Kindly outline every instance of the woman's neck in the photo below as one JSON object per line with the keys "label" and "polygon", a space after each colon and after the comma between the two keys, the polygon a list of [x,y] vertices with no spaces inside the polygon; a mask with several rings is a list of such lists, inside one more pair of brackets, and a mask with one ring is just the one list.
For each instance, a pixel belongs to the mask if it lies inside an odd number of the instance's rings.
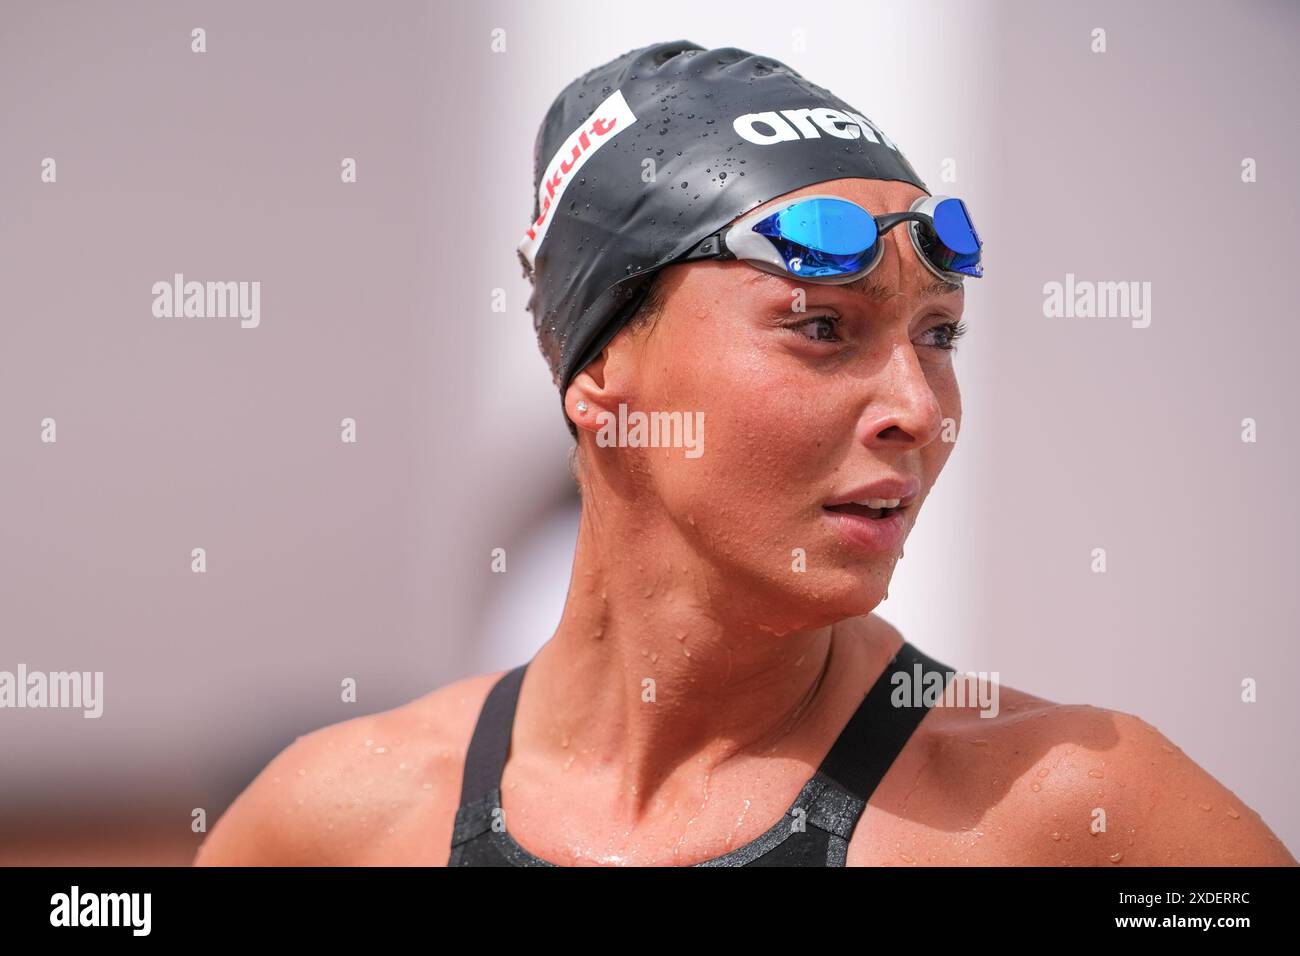
{"label": "woman's neck", "polygon": [[[617,765],[617,798],[628,819],[635,822],[665,784],[688,786],[730,761],[783,751],[798,752],[802,733],[817,732],[817,716],[861,678],[868,657],[858,629],[827,625],[778,634],[741,610],[742,605],[723,597],[715,575],[697,565],[690,545],[670,534],[609,535],[607,526],[597,541],[584,514],[568,598],[556,633],[531,661],[516,723],[517,744],[528,753],[610,772]],[[599,545],[612,540],[621,543],[615,555]]]}

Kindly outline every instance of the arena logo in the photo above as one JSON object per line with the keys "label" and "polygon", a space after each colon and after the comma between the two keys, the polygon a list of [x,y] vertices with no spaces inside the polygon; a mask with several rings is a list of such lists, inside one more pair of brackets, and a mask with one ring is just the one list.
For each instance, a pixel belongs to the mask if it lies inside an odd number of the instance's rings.
{"label": "arena logo", "polygon": [[1052,281],[1043,285],[1044,302],[1043,315],[1050,318],[1128,318],[1133,328],[1147,328],[1151,322],[1151,285],[1150,281],[1110,282],[1076,281],[1074,273],[1067,273],[1064,283]]}
{"label": "arena logo", "polygon": [[575,174],[600,148],[634,123],[636,119],[620,90],[616,90],[598,106],[582,127],[574,131],[559,148],[546,167],[546,172],[539,185],[538,198],[539,215],[516,248],[531,270],[534,265],[536,255],[554,218],[548,214],[556,207]]}
{"label": "arena logo", "polygon": [[599,447],[661,447],[684,448],[686,458],[699,458],[703,452],[704,412],[691,413],[658,411],[648,413],[641,411],[628,412],[626,403],[619,403],[617,415],[608,411],[601,411],[595,416],[599,427],[596,438]]}
{"label": "arena logo", "polygon": [[215,318],[240,317],[242,328],[256,328],[260,323],[260,281],[232,281],[186,282],[182,273],[175,273],[171,282],[164,280],[154,283],[151,290],[154,296],[152,314],[159,318]]}
{"label": "arena logo", "polygon": [[[823,133],[835,138],[848,139],[864,138],[872,142],[881,143],[898,152],[897,147],[880,129],[859,113],[843,111],[826,107],[814,107],[750,113],[733,119],[733,129],[745,140],[758,146],[803,139],[819,139]],[[759,125],[767,127],[767,131],[757,129]]]}

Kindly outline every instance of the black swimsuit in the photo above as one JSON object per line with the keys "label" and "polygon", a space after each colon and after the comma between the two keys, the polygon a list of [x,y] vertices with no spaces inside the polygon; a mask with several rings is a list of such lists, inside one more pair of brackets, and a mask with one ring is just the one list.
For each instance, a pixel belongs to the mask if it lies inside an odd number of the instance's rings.
{"label": "black swimsuit", "polygon": [[[916,681],[915,665],[920,664],[924,674],[941,672],[945,687],[952,671],[905,642],[872,687],[835,741],[813,777],[803,787],[785,816],[748,844],[696,866],[844,866],[849,839],[868,800],[929,709],[927,705],[895,707],[891,702],[894,675],[901,672]],[[455,821],[449,866],[555,866],[527,851],[515,841],[503,825],[493,828],[494,811],[501,806],[500,783],[508,754],[518,693],[527,664],[520,665],[502,676],[488,694],[474,730],[466,756],[460,804]]]}

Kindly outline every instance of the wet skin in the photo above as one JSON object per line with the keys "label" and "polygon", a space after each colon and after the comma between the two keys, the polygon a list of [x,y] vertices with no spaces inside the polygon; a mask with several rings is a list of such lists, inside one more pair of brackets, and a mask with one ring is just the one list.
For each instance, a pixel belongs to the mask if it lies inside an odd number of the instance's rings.
{"label": "wet skin", "polygon": [[[803,284],[734,262],[697,262],[664,270],[664,312],[648,326],[619,335],[570,385],[565,406],[579,428],[583,512],[570,590],[560,626],[532,661],[522,687],[502,800],[510,834],[531,853],[565,865],[687,865],[720,855],[755,838],[780,819],[903,639],[875,614],[902,551],[871,551],[844,539],[823,505],[886,475],[919,479],[920,494],[903,514],[909,530],[954,446],[942,436],[960,427],[961,403],[951,352],[942,346],[962,314],[964,292],[936,285],[900,227],[887,235],[884,258],[866,282],[847,287]],[[1135,716],[1085,705],[1063,705],[1001,686],[997,717],[982,717],[975,706],[933,708],[874,793],[850,841],[847,865],[1294,865],[1295,860],[1255,813],[1153,728]],[[270,763],[221,818],[196,857],[196,864],[446,864],[466,745],[495,673],[463,679],[395,709],[342,722],[298,738]],[[704,412],[705,455],[689,460],[680,449],[604,448],[594,442],[600,414],[622,404],[635,409]],[[906,184],[845,178],[786,194],[835,193],[878,212],[905,210],[920,191]],[[1097,807],[1106,810],[1107,832],[1090,832]],[[794,548],[806,554],[806,571],[792,572]],[[642,697],[647,677],[655,682],[655,701]]]}

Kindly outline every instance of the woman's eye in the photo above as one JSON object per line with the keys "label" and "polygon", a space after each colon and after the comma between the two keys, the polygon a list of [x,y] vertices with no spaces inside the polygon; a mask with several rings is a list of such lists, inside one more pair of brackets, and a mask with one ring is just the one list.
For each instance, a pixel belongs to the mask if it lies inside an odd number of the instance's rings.
{"label": "woman's eye", "polygon": [[945,322],[928,329],[925,335],[933,339],[925,345],[945,351],[955,350],[956,342],[966,331],[966,325],[961,322]]}
{"label": "woman's eye", "polygon": [[811,341],[824,342],[833,342],[841,341],[837,331],[840,320],[839,316],[831,316],[823,315],[809,318],[793,324],[786,326],[796,334]]}

